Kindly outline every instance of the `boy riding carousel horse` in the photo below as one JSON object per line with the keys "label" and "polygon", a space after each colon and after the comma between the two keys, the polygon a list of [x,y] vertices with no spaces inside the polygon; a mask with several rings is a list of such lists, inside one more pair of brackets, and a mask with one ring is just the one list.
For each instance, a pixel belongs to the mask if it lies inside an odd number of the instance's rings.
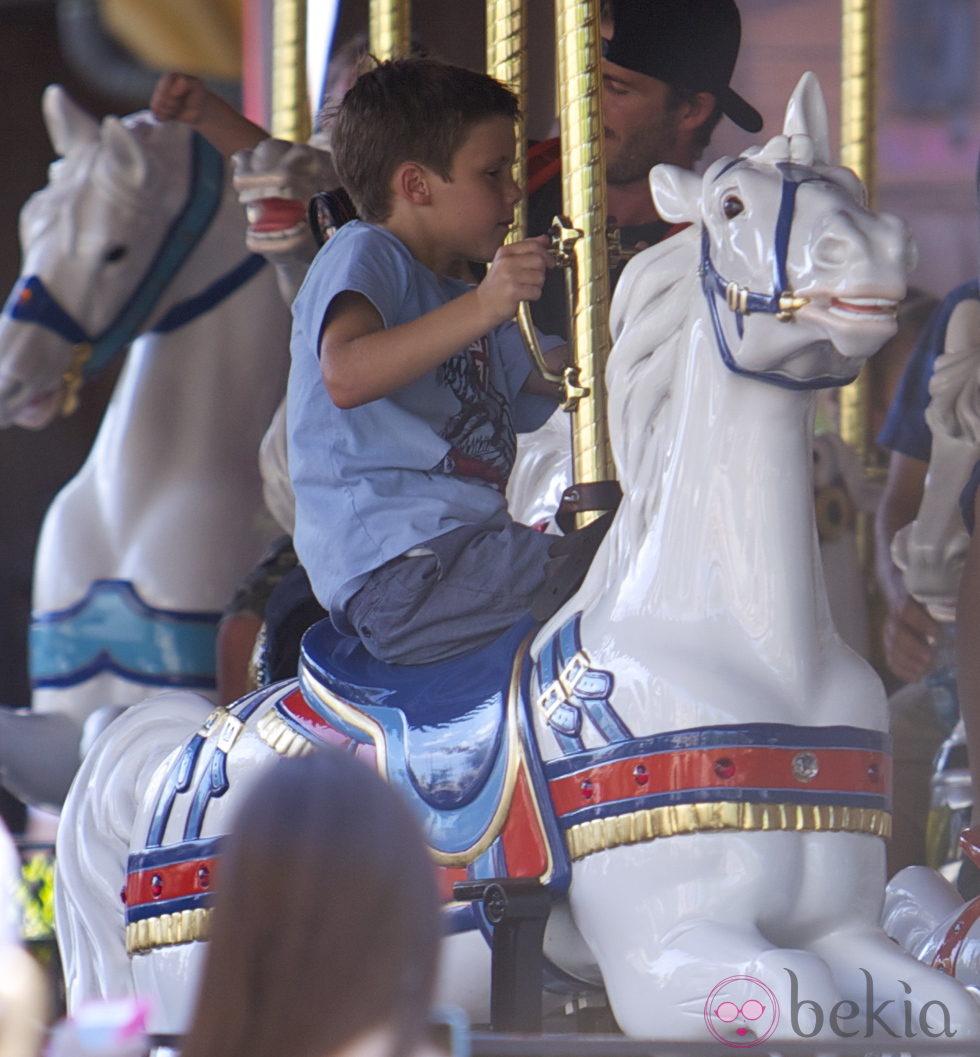
{"label": "boy riding carousel horse", "polygon": [[[520,193],[512,174],[517,103],[511,92],[488,76],[422,58],[384,63],[359,78],[340,106],[335,129],[335,165],[363,220],[349,222],[319,251],[295,300],[288,407],[290,471],[297,503],[295,546],[316,593],[338,630],[356,634],[374,656],[389,663],[419,664],[443,659],[490,642],[522,618],[544,580],[550,539],[510,518],[503,493],[516,451],[514,431],[538,428],[554,409],[556,391],[533,371],[513,320],[519,301],[539,298],[548,260],[544,237],[503,245]],[[486,275],[475,287],[466,277],[469,262],[491,262]],[[554,338],[548,355],[560,365],[565,347]]]}

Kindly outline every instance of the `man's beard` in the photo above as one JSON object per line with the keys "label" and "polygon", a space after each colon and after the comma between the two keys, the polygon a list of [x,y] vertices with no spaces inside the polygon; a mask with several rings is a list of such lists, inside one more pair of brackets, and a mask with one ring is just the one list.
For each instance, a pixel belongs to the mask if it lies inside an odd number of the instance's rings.
{"label": "man's beard", "polygon": [[659,123],[634,133],[620,143],[614,157],[608,160],[606,168],[607,183],[611,185],[625,185],[647,180],[651,167],[672,158],[677,139],[676,127],[668,113]]}

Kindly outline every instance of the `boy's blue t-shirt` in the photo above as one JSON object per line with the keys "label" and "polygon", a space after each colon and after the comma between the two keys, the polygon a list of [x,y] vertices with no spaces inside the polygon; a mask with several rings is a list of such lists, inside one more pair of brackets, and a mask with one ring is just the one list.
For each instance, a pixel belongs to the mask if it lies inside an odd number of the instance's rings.
{"label": "boy's blue t-shirt", "polygon": [[[317,254],[294,301],[287,417],[289,469],[296,500],[295,547],[318,599],[343,630],[342,608],[372,570],[419,544],[461,526],[486,522],[506,509],[504,490],[515,456],[515,433],[537,429],[554,410],[555,402],[518,392],[532,368],[516,325],[507,322],[422,377],[386,397],[352,409],[337,409],[328,395],[320,375],[319,340],[327,308],[338,294],[349,290],[367,296],[388,328],[414,320],[471,289],[464,281],[438,276],[416,260],[396,236],[374,225],[355,220],[341,227]],[[541,342],[545,348],[561,343],[558,338]]]}

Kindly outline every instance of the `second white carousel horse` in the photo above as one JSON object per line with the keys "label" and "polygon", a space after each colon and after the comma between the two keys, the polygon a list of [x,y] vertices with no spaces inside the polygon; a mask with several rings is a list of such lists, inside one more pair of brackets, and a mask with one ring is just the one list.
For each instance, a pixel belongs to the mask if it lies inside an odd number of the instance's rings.
{"label": "second white carousel horse", "polygon": [[133,704],[155,688],[178,687],[214,693],[214,637],[221,611],[277,530],[263,505],[258,459],[259,442],[285,389],[289,319],[270,266],[243,245],[244,218],[219,155],[185,125],[155,122],[147,112],[96,122],[55,85],[44,93],[45,121],[59,156],[46,187],[30,198],[21,215],[23,270],[0,319],[0,424],[41,428],[74,399],[83,381],[129,347],[130,351],[90,454],[81,470],[55,498],[45,518],[36,556],[30,648],[33,712],[0,712],[0,777],[28,801],[59,804],[74,774],[83,724],[95,709]]}
{"label": "second white carousel horse", "polygon": [[[157,1030],[179,1030],[185,1022],[220,864],[221,838],[241,796],[262,767],[326,741],[342,744],[400,785],[419,815],[447,881],[507,876],[544,878],[555,899],[544,952],[566,990],[603,986],[622,1030],[635,1037],[751,1044],[808,1036],[823,1044],[840,1040],[836,1028],[891,1040],[909,1016],[918,1034],[950,1034],[971,1047],[980,1036],[980,1012],[964,988],[903,954],[879,928],[891,788],[884,691],[872,670],[834,632],[820,573],[813,505],[811,436],[815,389],[846,383],[893,332],[911,249],[901,221],[867,212],[854,174],[829,165],[826,113],[814,77],[806,76],[789,104],[784,132],[759,150],[715,162],[702,177],[667,165],[654,168],[650,181],[660,215],[694,226],[633,259],[619,283],[613,305],[614,344],[608,371],[611,441],[625,497],[580,591],[540,630],[520,625],[488,649],[418,670],[380,667],[322,621],[307,634],[299,679],[266,688],[216,712],[190,694],[175,694],[131,709],[108,729],[86,758],[65,807],[58,849],[58,925],[71,998],[138,991],[158,1000]],[[486,1018],[488,920],[473,906],[449,903],[443,996]]]}
{"label": "second white carousel horse", "polygon": [[[930,401],[925,416],[932,435],[932,449],[922,499],[916,518],[895,536],[892,556],[902,569],[910,593],[927,607],[936,620],[949,624],[955,621],[957,596],[969,540],[959,498],[980,458],[980,302],[971,296],[960,300],[950,315],[941,352],[936,358],[929,384]],[[980,988],[980,898],[965,902],[950,881],[926,866],[908,866],[889,881],[883,917],[885,931],[915,956],[970,985]],[[930,825],[948,826],[951,821],[969,817],[969,774],[967,769],[958,777],[951,772],[936,776],[944,787],[954,782],[961,788],[957,803],[938,805],[948,817],[936,816]],[[961,722],[944,745],[944,755],[965,741]],[[960,843],[976,864],[980,864],[980,854],[966,834]],[[946,834],[949,851],[956,847],[956,832]]]}

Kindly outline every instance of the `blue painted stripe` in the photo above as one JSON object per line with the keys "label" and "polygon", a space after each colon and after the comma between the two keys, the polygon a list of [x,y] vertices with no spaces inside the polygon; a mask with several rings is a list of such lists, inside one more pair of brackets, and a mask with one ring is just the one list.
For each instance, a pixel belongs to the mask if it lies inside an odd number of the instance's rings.
{"label": "blue painted stripe", "polygon": [[158,848],[147,849],[141,852],[131,854],[127,860],[127,874],[174,865],[192,860],[210,858],[219,854],[221,846],[225,838],[220,836],[184,841]]}
{"label": "blue painted stripe", "polygon": [[580,752],[545,763],[545,771],[549,779],[560,777],[619,760],[651,755],[701,749],[747,747],[774,747],[804,750],[833,748],[863,750],[889,753],[891,748],[891,738],[883,732],[847,726],[810,727],[785,724],[749,723],[684,729],[630,740]]}
{"label": "blue painted stripe", "polygon": [[105,670],[135,682],[153,686],[185,686],[208,690],[215,686],[215,638],[220,612],[169,610],[148,605],[131,582],[119,580],[99,580],[91,583],[84,598],[62,610],[34,613],[29,634],[31,680],[34,688],[62,688],[79,684]]}
{"label": "blue painted stripe", "polygon": [[161,845],[178,794],[185,792],[189,787],[205,737],[197,732],[185,745],[174,761],[166,778],[162,784],[155,804],[146,842],[148,847],[156,847]]}
{"label": "blue painted stripe", "polygon": [[199,838],[207,809],[212,799],[220,798],[228,791],[230,784],[227,772],[227,752],[217,747],[217,738],[212,738],[214,748],[210,758],[205,765],[194,793],[192,803],[185,821],[184,836],[185,841],[195,840]]}
{"label": "blue painted stripe", "polygon": [[172,913],[177,913],[187,910],[203,909],[211,906],[212,896],[209,891],[194,895],[168,900],[160,900],[126,909],[124,922],[128,925],[149,918],[153,918]]}

